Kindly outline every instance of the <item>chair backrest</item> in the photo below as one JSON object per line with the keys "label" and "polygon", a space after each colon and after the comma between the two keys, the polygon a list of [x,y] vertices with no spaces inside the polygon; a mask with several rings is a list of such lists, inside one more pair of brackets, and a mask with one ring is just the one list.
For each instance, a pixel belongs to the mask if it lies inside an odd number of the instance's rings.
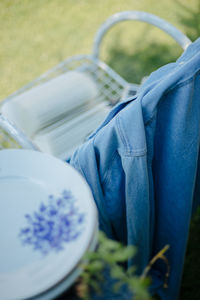
{"label": "chair backrest", "polygon": [[[62,159],[67,159],[72,153],[102,121],[110,110],[111,106],[138,89],[137,85],[128,83],[104,63],[98,59],[101,43],[106,32],[114,25],[122,21],[131,20],[137,20],[154,25],[171,35],[184,49],[192,42],[186,36],[169,23],[151,14],[143,12],[131,11],[116,14],[110,17],[100,28],[95,36],[93,51],[90,57],[86,56],[81,58],[84,63],[78,65],[78,58],[73,58],[63,63],[41,76],[32,83],[12,95],[4,101],[1,108],[0,123],[1,134],[0,141],[1,148],[15,147],[18,145],[24,148],[28,148],[37,149],[54,155]],[[72,70],[71,65],[73,64],[79,66]],[[112,103],[112,96],[115,100]]]}

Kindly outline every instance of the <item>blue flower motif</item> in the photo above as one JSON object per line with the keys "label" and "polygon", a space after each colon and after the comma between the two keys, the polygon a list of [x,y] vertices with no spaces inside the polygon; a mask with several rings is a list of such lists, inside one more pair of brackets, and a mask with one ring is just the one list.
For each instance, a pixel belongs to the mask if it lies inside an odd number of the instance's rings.
{"label": "blue flower motif", "polygon": [[64,190],[59,197],[53,195],[49,195],[47,203],[41,203],[37,211],[36,211],[31,214],[26,214],[25,217],[27,223],[26,227],[22,228],[20,231],[19,236],[23,245],[31,245],[35,251],[37,250],[46,255],[52,250],[59,251],[63,249],[65,243],[68,243],[78,238],[83,230],[83,226],[85,221],[85,214],[80,212],[76,204],[76,200],[70,191]]}

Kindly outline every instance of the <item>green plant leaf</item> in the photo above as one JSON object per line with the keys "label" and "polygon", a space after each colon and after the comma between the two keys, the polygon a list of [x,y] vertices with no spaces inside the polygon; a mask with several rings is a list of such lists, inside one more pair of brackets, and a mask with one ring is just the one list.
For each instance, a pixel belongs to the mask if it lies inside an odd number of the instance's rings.
{"label": "green plant leaf", "polygon": [[113,290],[115,293],[119,292],[119,291],[121,288],[123,284],[124,283],[120,281],[116,283],[113,285]]}
{"label": "green plant leaf", "polygon": [[118,262],[122,262],[127,261],[127,260],[135,255],[136,251],[135,247],[131,246],[126,246],[128,247],[125,247],[114,253],[113,254],[113,259]]}
{"label": "green plant leaf", "polygon": [[116,279],[123,279],[125,277],[125,273],[123,268],[117,265],[116,265],[112,266],[112,267],[110,271],[111,277],[115,278]]}

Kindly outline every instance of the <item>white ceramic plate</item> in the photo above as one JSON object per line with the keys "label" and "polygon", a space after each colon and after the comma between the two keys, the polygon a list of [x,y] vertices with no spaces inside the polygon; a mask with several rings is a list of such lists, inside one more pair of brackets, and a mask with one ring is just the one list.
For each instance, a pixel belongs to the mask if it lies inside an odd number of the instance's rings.
{"label": "white ceramic plate", "polygon": [[[65,288],[55,288],[64,281],[66,287],[74,281],[78,275],[76,268],[95,237],[97,229],[97,211],[90,190],[84,179],[69,165],[47,154],[29,150],[1,150],[0,155],[0,298],[5,300],[24,299],[42,295],[55,287],[54,296],[60,293]],[[67,284],[65,280],[70,277]]]}

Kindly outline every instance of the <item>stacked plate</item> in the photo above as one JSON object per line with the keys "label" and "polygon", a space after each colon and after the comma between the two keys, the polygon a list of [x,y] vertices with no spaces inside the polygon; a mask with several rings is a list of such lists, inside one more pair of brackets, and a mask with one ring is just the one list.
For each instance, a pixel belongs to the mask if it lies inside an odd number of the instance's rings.
{"label": "stacked plate", "polygon": [[97,238],[98,224],[96,207],[90,190],[87,184],[78,172],[69,165],[47,154],[29,150],[1,150],[0,155],[0,299],[5,300],[28,299],[53,299],[69,287],[76,279],[80,273],[80,264],[86,251],[94,249]]}

